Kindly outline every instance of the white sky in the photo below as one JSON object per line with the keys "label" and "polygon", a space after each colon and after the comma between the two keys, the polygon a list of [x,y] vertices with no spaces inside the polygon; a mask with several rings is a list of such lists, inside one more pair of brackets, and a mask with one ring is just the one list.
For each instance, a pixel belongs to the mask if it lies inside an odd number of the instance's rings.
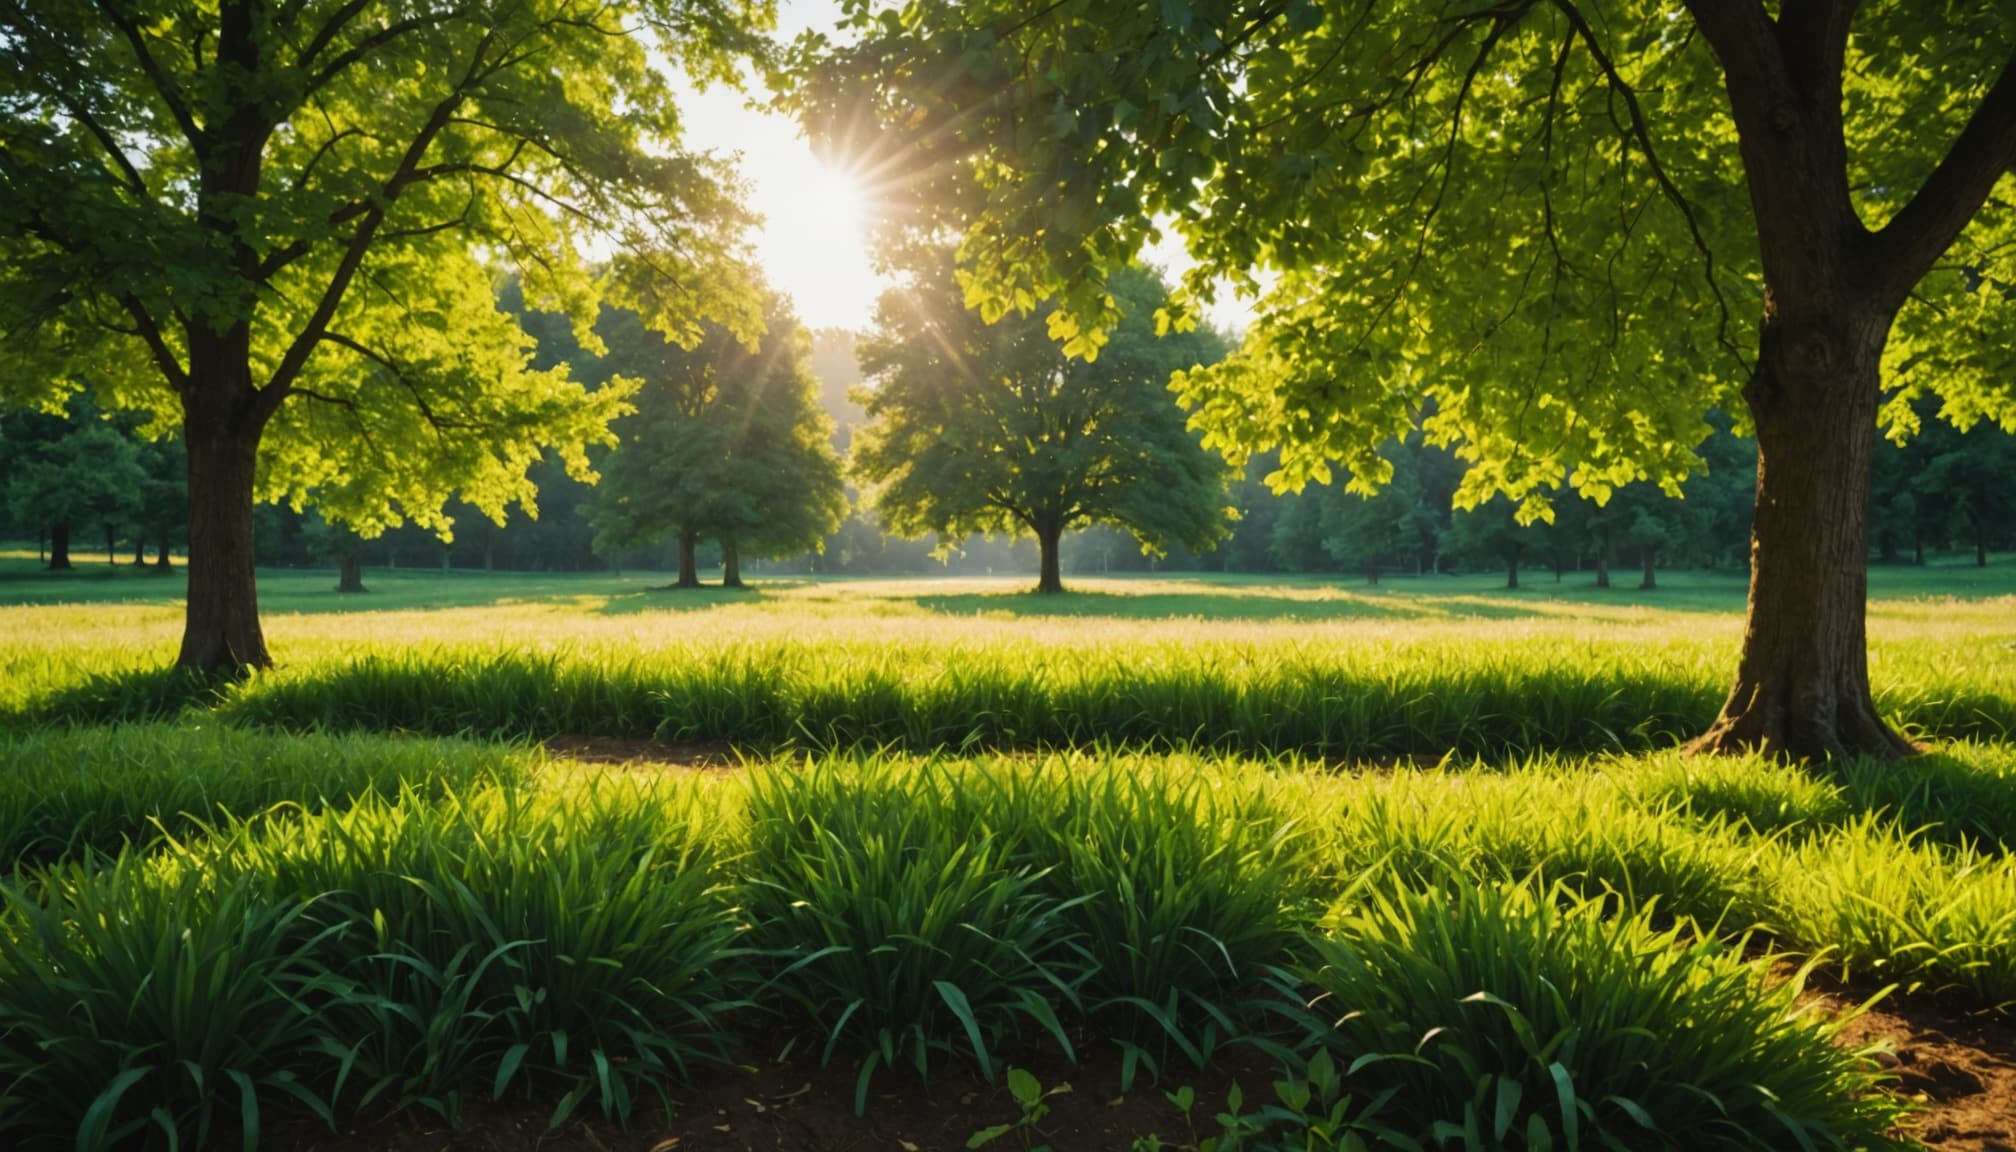
{"label": "white sky", "polygon": [[[687,146],[740,157],[740,169],[750,188],[750,207],[764,219],[754,246],[772,286],[793,298],[800,320],[809,327],[863,329],[870,323],[876,299],[887,282],[873,271],[864,244],[861,193],[845,175],[823,167],[791,119],[750,108],[752,97],[722,87],[703,92],[684,92],[681,97]],[[840,16],[837,0],[780,0],[779,38],[788,40],[809,29],[831,30]],[[1243,328],[1251,310],[1227,291],[1209,313],[1219,327]],[[1146,255],[1151,263],[1172,271],[1188,264],[1179,242],[1171,236]]]}

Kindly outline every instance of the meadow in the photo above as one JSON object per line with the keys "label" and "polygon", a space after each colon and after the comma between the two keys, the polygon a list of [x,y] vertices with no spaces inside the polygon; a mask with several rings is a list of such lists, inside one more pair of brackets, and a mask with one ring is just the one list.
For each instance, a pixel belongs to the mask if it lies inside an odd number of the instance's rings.
{"label": "meadow", "polygon": [[1871,570],[1872,673],[1880,706],[1931,750],[1905,765],[1687,758],[1673,746],[1715,714],[1740,635],[1743,582],[1724,573],[1663,573],[1659,591],[1594,590],[1583,573],[1506,592],[1491,575],[1355,581],[1224,577],[1079,578],[1062,598],[1021,594],[1019,580],[766,580],[753,592],[657,593],[662,578],[372,571],[370,595],[338,598],[329,573],[261,574],[276,669],[224,684],[164,674],[179,624],[178,579],[111,571],[50,579],[20,555],[0,559],[0,839],[11,862],[0,940],[0,1139],[18,1147],[372,1147],[459,1125],[496,1147],[840,1148],[861,1137],[918,1148],[1981,1148],[2015,1137],[2016,1068],[1990,1047],[1957,1079],[1932,1074],[1890,1022],[1928,1019],[2005,1030],[2016,984],[2016,564]]}

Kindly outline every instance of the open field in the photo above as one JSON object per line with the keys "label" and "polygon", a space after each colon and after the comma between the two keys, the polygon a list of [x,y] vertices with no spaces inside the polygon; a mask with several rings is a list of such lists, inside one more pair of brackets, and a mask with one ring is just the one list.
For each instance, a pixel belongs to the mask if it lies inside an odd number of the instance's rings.
{"label": "open field", "polygon": [[956,1148],[1002,1124],[993,1147],[1426,1148],[2006,1148],[2016,1137],[2016,1054],[2005,1039],[2016,973],[2016,565],[1872,571],[1872,671],[1879,703],[1934,749],[1904,766],[1688,759],[1671,745],[1713,715],[1734,657],[1743,588],[1718,574],[1663,573],[1660,591],[1589,590],[1585,574],[1506,593],[1488,577],[1389,580],[1083,579],[1062,599],[1019,594],[1019,581],[796,581],[744,593],[651,593],[657,579],[372,572],[370,596],[338,599],[320,572],[262,578],[278,669],[227,685],[164,676],[178,622],[171,577],[38,578],[28,561],[1,573],[0,842],[12,862],[0,958],[0,1139],[24,1146],[230,1146],[295,1147]]}

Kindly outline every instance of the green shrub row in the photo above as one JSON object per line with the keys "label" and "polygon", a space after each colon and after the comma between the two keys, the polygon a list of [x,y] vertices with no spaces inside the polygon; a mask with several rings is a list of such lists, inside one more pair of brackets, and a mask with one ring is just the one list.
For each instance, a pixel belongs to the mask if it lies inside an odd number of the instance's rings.
{"label": "green shrub row", "polygon": [[1174,757],[963,761],[859,757],[764,767],[734,778],[617,773],[426,794],[365,792],[347,808],[283,809],[145,851],[31,871],[6,888],[0,958],[0,1141],[103,1148],[157,1134],[197,1146],[255,1144],[277,1104],[330,1118],[422,1107],[454,1119],[471,1098],[503,1097],[623,1116],[757,1031],[854,1070],[860,1097],[882,1075],[936,1075],[950,1061],[992,1072],[1039,1049],[1083,1060],[1096,1043],[1132,1077],[1187,1075],[1229,1042],[1258,1043],[1290,1069],[1296,1091],[1255,1122],[1298,1147],[1398,1146],[1879,1147],[1896,1113],[1869,1061],[1832,1043],[1832,1025],[1793,1011],[1798,991],[1746,956],[1754,923],[1799,950],[1827,947],[1851,967],[1880,957],[1914,981],[1966,985],[1994,1003],[2016,974],[2015,890],[2005,858],[1912,836],[1868,814],[1767,832],[1674,806],[1660,759],[1590,773],[1548,764],[1508,774],[1407,773],[1363,781]]}
{"label": "green shrub row", "polygon": [[[235,723],[296,729],[396,731],[525,739],[586,735],[729,741],[757,748],[874,746],[925,752],[944,748],[1195,747],[1250,756],[1297,752],[1345,759],[1454,753],[1504,759],[1545,751],[1636,750],[1666,745],[1709,724],[1726,694],[1727,655],[1698,645],[1552,644],[1423,642],[1332,645],[1209,643],[1131,644],[1118,648],[958,643],[899,652],[886,644],[765,642],[739,646],[539,650],[436,646],[328,655],[241,683],[217,683],[171,671],[109,671],[14,704],[15,721],[93,723],[158,718],[196,707]],[[1898,721],[1929,736],[1998,738],[2016,730],[2016,695],[1995,679],[1968,681],[1915,652],[1886,663],[1878,704]]]}

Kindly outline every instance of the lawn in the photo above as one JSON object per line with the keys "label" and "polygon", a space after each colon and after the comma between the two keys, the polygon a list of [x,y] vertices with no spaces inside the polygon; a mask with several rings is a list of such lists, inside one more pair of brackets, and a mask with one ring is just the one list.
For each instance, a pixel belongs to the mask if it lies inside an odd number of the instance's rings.
{"label": "lawn", "polygon": [[[1065,597],[1035,598],[1015,580],[776,580],[748,592],[654,592],[659,576],[369,572],[369,595],[338,598],[329,573],[261,574],[276,670],[222,685],[162,673],[178,632],[177,575],[40,574],[20,555],[0,560],[0,837],[12,863],[0,949],[0,1138],[11,1146],[510,1147],[963,1147],[1005,1125],[986,1146],[1293,1148],[1996,1147],[2016,1093],[2004,1018],[2016,991],[2016,564],[1872,570],[1872,675],[1879,704],[1932,750],[1904,766],[1691,759],[1673,746],[1715,714],[1740,635],[1743,582],[1719,573],[1662,573],[1660,590],[1592,589],[1588,573],[1505,591],[1491,575],[1354,581],[1244,577],[1079,578]],[[1935,1046],[1977,1026],[1991,1039]]]}

